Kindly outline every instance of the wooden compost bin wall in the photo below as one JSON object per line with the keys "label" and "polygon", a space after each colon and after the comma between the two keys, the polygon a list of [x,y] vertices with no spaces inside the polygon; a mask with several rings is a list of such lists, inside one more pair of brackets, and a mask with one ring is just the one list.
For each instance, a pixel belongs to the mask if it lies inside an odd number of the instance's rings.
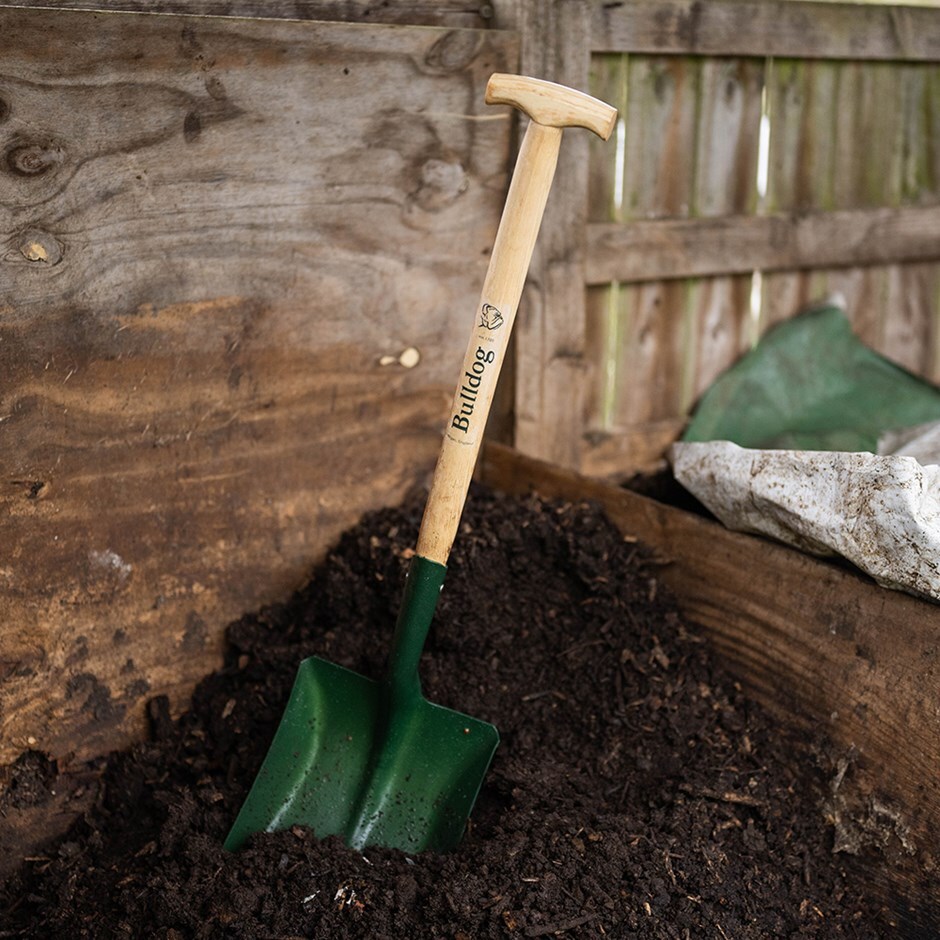
{"label": "wooden compost bin wall", "polygon": [[[445,26],[408,27],[0,9],[0,527],[0,766],[33,747],[66,764],[120,746],[144,732],[146,699],[162,692],[178,707],[197,679],[220,664],[223,626],[243,612],[288,595],[337,536],[367,509],[394,502],[431,468],[506,187],[511,145],[510,109],[484,106],[484,85],[492,71],[517,69],[518,41],[514,33]],[[398,360],[410,348],[421,358],[412,369]]]}
{"label": "wooden compost bin wall", "polygon": [[[823,289],[845,292],[856,328],[877,347],[926,375],[937,376],[938,214],[939,18],[936,11],[734,0],[605,3],[601,0],[505,0],[473,9],[455,0],[375,4],[362,0],[165,0],[167,12],[268,17],[264,20],[65,11],[65,7],[153,10],[142,0],[65,0],[56,11],[0,7],[0,448],[0,767],[33,747],[67,764],[119,746],[143,732],[145,700],[167,692],[178,707],[198,678],[219,663],[224,624],[295,587],[340,531],[369,508],[394,502],[430,469],[505,191],[515,118],[482,102],[490,72],[515,69],[597,92],[623,109],[623,147],[592,145],[586,133],[567,134],[517,328],[510,407],[514,440],[523,451],[596,473],[621,475],[656,462],[696,394],[765,327]],[[770,619],[720,581],[754,541],[721,557],[712,551],[713,527],[680,537],[645,502],[637,533],[684,560],[666,575],[755,693],[786,716],[831,714],[833,739],[842,747],[847,818],[861,820],[883,792],[919,848],[898,864],[912,878],[936,844],[936,621],[908,598],[875,599],[865,635],[852,636],[851,581],[781,561],[790,579],[820,578],[795,599],[775,593]],[[762,200],[756,190],[760,118],[770,103],[770,187]],[[897,657],[881,669],[878,602],[897,627]],[[723,624],[736,603],[766,625],[762,640]],[[818,588],[840,592],[829,621],[816,615]],[[19,834],[63,824],[21,813]],[[763,300],[751,319],[753,272],[763,272]],[[919,729],[916,746],[887,759],[911,726]],[[913,674],[929,688],[918,697],[897,698]],[[845,689],[849,708],[824,711],[833,689]],[[297,17],[368,20],[385,26],[296,21]],[[595,485],[568,479],[558,490],[579,497]],[[906,678],[898,665],[909,654],[923,657]],[[725,569],[703,570],[697,560],[725,557]],[[410,348],[421,358],[411,370],[398,360]],[[787,647],[791,622],[802,630],[799,646]],[[843,670],[829,688],[821,663]],[[875,742],[853,757],[852,739]]]}
{"label": "wooden compost bin wall", "polygon": [[503,492],[600,503],[627,537],[638,538],[657,555],[656,580],[674,592],[686,621],[707,637],[725,665],[751,696],[774,714],[788,730],[810,729],[827,740],[827,753],[802,759],[818,759],[830,785],[819,810],[833,826],[833,848],[858,879],[895,911],[906,936],[935,936],[940,872],[940,716],[937,694],[940,671],[940,606],[879,587],[859,573],[756,537],[730,532],[718,524],[618,487],[490,444],[481,461],[481,478]]}

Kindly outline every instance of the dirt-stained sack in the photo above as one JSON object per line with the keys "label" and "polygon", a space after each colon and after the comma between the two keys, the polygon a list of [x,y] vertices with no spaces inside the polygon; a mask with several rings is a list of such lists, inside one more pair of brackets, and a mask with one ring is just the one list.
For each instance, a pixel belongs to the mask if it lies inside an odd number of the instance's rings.
{"label": "dirt-stained sack", "polygon": [[914,457],[863,453],[746,449],[728,441],[675,444],[670,455],[676,478],[730,529],[769,536],[816,555],[843,556],[885,586],[940,600],[940,466],[920,464]]}

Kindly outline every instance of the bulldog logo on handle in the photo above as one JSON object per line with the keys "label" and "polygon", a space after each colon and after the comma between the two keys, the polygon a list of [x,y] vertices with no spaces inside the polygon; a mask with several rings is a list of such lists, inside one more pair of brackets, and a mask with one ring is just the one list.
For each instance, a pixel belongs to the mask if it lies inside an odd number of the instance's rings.
{"label": "bulldog logo on handle", "polygon": [[484,303],[482,307],[480,326],[490,330],[495,330],[501,326],[504,318],[498,309],[490,304]]}

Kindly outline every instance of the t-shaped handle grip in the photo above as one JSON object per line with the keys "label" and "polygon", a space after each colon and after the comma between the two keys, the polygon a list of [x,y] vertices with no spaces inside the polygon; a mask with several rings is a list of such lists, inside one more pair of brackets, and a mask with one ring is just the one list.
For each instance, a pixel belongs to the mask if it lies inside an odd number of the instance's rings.
{"label": "t-shaped handle grip", "polygon": [[501,367],[505,358],[510,335],[552,180],[565,126],[585,127],[607,140],[617,119],[616,109],[575,89],[528,77],[497,73],[491,76],[486,91],[487,104],[507,104],[522,110],[531,118],[523,138],[492,253],[461,374],[456,391],[417,544],[417,555],[443,566],[446,562],[458,524]]}
{"label": "t-shaped handle grip", "polygon": [[577,90],[551,82],[524,76],[501,73],[494,73],[488,81],[485,98],[487,104],[501,104],[513,106],[525,112],[532,120],[541,125],[560,128],[574,126],[587,128],[606,141],[612,132],[617,118],[617,110],[606,103]]}

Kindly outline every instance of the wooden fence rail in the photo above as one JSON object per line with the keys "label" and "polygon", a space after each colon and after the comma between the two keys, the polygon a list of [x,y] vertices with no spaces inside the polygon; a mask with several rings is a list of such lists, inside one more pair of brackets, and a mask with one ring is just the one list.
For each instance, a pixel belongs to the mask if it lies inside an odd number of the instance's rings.
{"label": "wooden fence rail", "polygon": [[586,283],[599,286],[614,281],[638,281],[725,274],[872,265],[940,258],[940,228],[936,207],[907,207],[846,210],[803,214],[737,215],[706,219],[658,219],[628,223],[593,223],[587,229]]}
{"label": "wooden fence rail", "polygon": [[619,3],[602,0],[591,5],[590,49],[595,53],[610,52],[720,56],[789,57],[804,59],[833,59],[907,61],[936,61],[940,44],[940,23],[935,10],[913,7],[795,2],[788,0],[626,0]]}

